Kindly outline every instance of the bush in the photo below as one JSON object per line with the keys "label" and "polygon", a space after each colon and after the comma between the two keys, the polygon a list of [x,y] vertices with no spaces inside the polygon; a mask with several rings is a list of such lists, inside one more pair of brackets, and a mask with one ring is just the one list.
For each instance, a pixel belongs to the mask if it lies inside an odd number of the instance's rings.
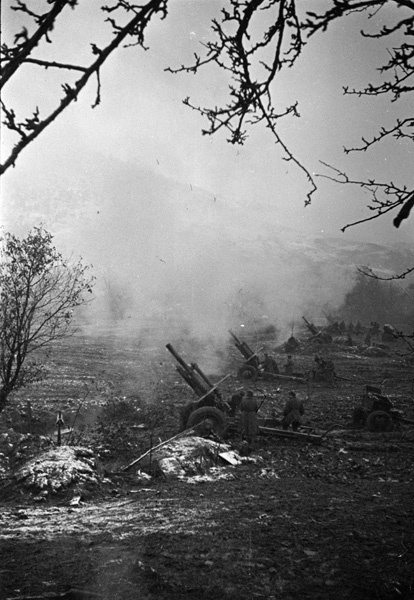
{"label": "bush", "polygon": [[113,422],[129,422],[133,424],[142,423],[141,402],[139,398],[129,399],[124,397],[120,398],[114,397],[107,401],[98,417],[98,424],[105,424]]}
{"label": "bush", "polygon": [[119,455],[128,454],[142,445],[139,435],[138,425],[142,424],[143,417],[141,412],[140,399],[115,398],[111,398],[103,407],[98,417],[96,424],[87,435],[85,432],[83,440],[93,447],[101,458],[112,458]]}

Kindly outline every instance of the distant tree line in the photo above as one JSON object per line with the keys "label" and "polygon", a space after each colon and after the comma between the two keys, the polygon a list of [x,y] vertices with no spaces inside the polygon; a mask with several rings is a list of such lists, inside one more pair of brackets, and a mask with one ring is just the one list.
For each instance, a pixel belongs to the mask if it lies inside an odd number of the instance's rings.
{"label": "distant tree line", "polygon": [[399,330],[414,331],[414,282],[408,285],[403,286],[397,281],[383,281],[373,277],[368,277],[362,272],[358,271],[354,287],[347,294],[343,304],[338,312],[344,320],[355,323],[360,321],[362,325],[368,325],[373,321],[377,321],[380,325],[391,324]]}

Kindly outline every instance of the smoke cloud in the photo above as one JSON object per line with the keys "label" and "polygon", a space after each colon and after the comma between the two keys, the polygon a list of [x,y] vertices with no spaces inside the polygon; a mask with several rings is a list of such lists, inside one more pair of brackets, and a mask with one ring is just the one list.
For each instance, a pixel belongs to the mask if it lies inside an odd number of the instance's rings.
{"label": "smoke cloud", "polygon": [[228,339],[228,328],[239,332],[241,325],[247,329],[275,325],[282,341],[301,320],[301,315],[319,319],[323,308],[336,309],[353,283],[353,270],[346,261],[341,264],[335,252],[324,248],[315,238],[280,224],[276,207],[261,202],[260,198],[246,206],[233,199],[216,196],[211,192],[167,178],[145,167],[89,154],[56,171],[65,177],[46,174],[28,199],[17,186],[7,219],[15,222],[13,229],[32,226],[34,205],[39,207],[36,216],[54,235],[59,250],[92,264],[96,278],[95,300],[85,313],[89,332],[98,332],[103,328],[110,327],[138,339],[146,335],[163,343],[185,336],[218,345]]}

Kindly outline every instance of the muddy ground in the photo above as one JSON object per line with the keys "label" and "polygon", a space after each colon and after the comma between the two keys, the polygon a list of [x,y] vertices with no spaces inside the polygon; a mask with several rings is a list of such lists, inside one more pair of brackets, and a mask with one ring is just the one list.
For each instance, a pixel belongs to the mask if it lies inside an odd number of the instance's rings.
{"label": "muddy ground", "polygon": [[[138,482],[134,470],[121,474],[121,468],[153,444],[178,432],[180,408],[194,396],[175,371],[175,362],[162,345],[147,345],[109,333],[99,336],[79,335],[55,347],[49,363],[49,378],[43,383],[21,391],[8,411],[0,415],[2,431],[12,428],[46,428],[52,436],[57,410],[62,409],[68,426],[75,420],[85,436],[108,398],[125,397],[141,406],[144,428],[134,428],[135,444],[100,456],[106,475],[99,489],[84,490],[80,504],[71,507],[72,492],[38,502],[5,479],[0,491],[0,598],[102,598],[107,600],[150,599],[330,599],[383,600],[414,598],[414,425],[403,424],[390,433],[372,433],[351,428],[352,411],[365,384],[380,385],[406,417],[414,419],[413,370],[400,356],[367,357],[357,348],[336,347],[331,354],[341,379],[337,388],[317,384],[308,390],[301,384],[292,387],[306,400],[306,431],[322,433],[335,425],[319,446],[270,436],[261,436],[248,464],[220,467],[227,478],[177,481],[160,477]],[[261,416],[275,416],[281,409],[292,384],[260,380],[250,386],[263,401]],[[232,374],[222,386],[224,394],[241,386],[236,374],[242,359],[232,347],[215,356],[215,371],[207,370],[215,382],[228,373]],[[201,349],[179,338],[173,342],[188,362],[199,360]],[[313,365],[312,348],[294,358],[300,371]],[[272,339],[250,340],[273,350]]]}

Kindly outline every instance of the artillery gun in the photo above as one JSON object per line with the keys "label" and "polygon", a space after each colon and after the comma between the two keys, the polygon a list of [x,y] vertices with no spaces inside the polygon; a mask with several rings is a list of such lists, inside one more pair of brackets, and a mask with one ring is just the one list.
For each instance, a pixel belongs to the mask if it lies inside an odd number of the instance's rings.
{"label": "artillery gun", "polygon": [[353,425],[357,427],[366,427],[369,431],[376,432],[392,432],[396,424],[403,422],[413,424],[414,421],[404,418],[401,411],[394,408],[392,403],[388,396],[382,394],[381,388],[368,385],[366,385],[363,394],[357,397],[359,404],[353,411]]}
{"label": "artillery gun", "polygon": [[240,352],[246,361],[243,366],[239,368],[238,373],[239,377],[243,379],[249,379],[256,380],[258,376],[259,372],[260,360],[257,352],[253,352],[249,345],[244,341],[239,340],[235,334],[230,330],[229,331],[235,342],[235,346]]}
{"label": "artillery gun", "polygon": [[302,317],[308,329],[313,336],[309,339],[313,342],[314,341],[321,344],[328,344],[332,343],[333,339],[330,334],[323,330],[319,330],[314,324],[309,322],[303,315]]}
{"label": "artillery gun", "polygon": [[[214,385],[196,363],[187,364],[175,350],[171,344],[167,344],[166,347],[180,365],[175,369],[199,396],[198,400],[187,405],[182,412],[181,430],[195,428],[209,433],[214,432],[220,436],[232,429],[237,429],[237,419],[233,418],[230,405],[225,401],[217,388],[230,375],[226,376]],[[323,436],[301,432],[287,431],[274,427],[280,424],[278,420],[272,419],[259,419],[259,429],[261,433],[273,435],[284,438],[290,438],[317,444],[322,442]],[[136,460],[124,469],[125,471],[135,464]]]}
{"label": "artillery gun", "polygon": [[396,342],[400,336],[399,332],[397,331],[395,327],[389,324],[384,324],[383,328],[383,332],[381,337],[381,341],[384,342],[389,343]]}
{"label": "artillery gun", "polygon": [[213,384],[196,363],[187,364],[170,343],[165,346],[179,364],[176,368],[177,371],[198,396],[198,400],[190,403],[183,410],[181,416],[181,425],[182,429],[187,429],[198,425],[221,434],[226,430],[228,423],[227,414],[230,410],[229,405],[223,399],[218,387],[229,375],[220,380],[217,384]]}
{"label": "artillery gun", "polygon": [[260,377],[294,381],[302,383],[306,383],[308,378],[301,374],[293,375],[286,375],[278,373],[273,373],[263,370],[261,365],[261,361],[259,357],[258,352],[254,352],[246,342],[240,340],[230,329],[229,332],[234,340],[235,346],[240,352],[246,361],[238,370],[238,376],[242,379],[248,379],[254,381]]}

